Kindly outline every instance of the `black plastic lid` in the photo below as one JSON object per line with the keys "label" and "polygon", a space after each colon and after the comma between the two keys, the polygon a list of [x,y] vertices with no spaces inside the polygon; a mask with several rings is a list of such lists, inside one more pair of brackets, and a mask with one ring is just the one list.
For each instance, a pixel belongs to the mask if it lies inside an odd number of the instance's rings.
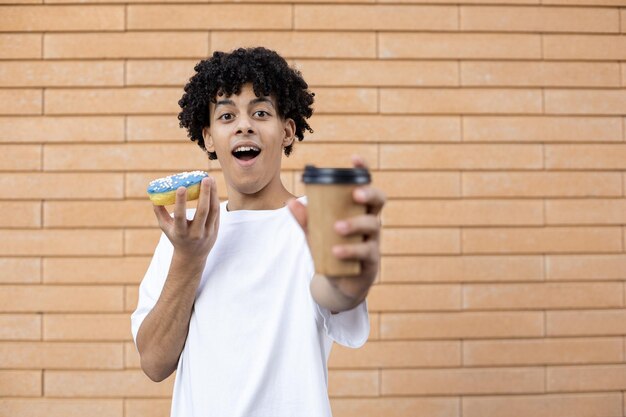
{"label": "black plastic lid", "polygon": [[311,165],[306,165],[302,179],[305,184],[367,184],[371,182],[369,171],[364,168],[317,168]]}

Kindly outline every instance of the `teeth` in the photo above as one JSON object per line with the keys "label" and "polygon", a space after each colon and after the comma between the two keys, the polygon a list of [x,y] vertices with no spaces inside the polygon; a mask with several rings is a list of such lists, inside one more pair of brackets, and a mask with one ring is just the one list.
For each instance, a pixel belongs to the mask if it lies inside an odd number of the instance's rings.
{"label": "teeth", "polygon": [[237,152],[252,151],[252,150],[256,151],[260,151],[260,149],[255,147],[243,146],[239,146],[241,147],[237,147],[233,152]]}

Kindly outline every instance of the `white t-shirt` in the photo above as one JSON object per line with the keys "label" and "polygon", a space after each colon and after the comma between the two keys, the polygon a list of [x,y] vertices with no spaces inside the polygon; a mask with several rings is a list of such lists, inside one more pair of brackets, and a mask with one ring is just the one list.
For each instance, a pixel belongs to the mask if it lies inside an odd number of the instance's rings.
{"label": "white t-shirt", "polygon": [[[366,300],[350,311],[332,315],[328,309],[319,306],[310,295],[309,285],[314,273],[313,263],[304,234],[287,207],[274,210],[250,210],[226,211],[226,201],[220,204],[220,224],[217,240],[208,258],[197,292],[186,342],[178,363],[172,403],[171,417],[330,417],[331,413],[327,389],[327,362],[333,341],[345,346],[355,348],[363,345],[369,334],[369,320]],[[162,234],[151,263],[140,286],[138,306],[131,318],[134,343],[143,320],[157,302],[166,279],[174,248],[166,236]],[[188,209],[187,218],[192,219],[196,209]],[[299,201],[306,202],[306,197],[300,197]]]}

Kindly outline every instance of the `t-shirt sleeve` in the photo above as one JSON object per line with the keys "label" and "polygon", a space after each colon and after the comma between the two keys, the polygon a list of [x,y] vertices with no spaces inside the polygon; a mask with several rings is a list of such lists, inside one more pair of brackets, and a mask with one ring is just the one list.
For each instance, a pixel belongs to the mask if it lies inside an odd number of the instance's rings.
{"label": "t-shirt sleeve", "polygon": [[369,317],[367,307],[367,299],[366,299],[353,309],[336,314],[332,314],[329,309],[323,307],[316,303],[323,327],[328,337],[337,343],[344,346],[352,348],[358,348],[364,345],[369,336],[370,328]]}
{"label": "t-shirt sleeve", "polygon": [[140,285],[137,308],[131,316],[131,328],[133,339],[136,346],[137,334],[139,329],[143,321],[155,305],[159,298],[167,277],[173,254],[173,247],[166,235],[162,233],[149,266]]}

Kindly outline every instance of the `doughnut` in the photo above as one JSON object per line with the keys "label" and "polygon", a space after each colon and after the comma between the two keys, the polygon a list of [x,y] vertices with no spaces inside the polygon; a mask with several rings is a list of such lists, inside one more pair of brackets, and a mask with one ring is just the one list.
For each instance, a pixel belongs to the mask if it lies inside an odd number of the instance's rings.
{"label": "doughnut", "polygon": [[153,204],[161,206],[174,204],[176,197],[176,191],[180,186],[184,186],[187,190],[187,201],[198,199],[200,188],[200,183],[203,178],[208,177],[207,173],[203,171],[192,171],[190,172],[184,172],[153,180],[149,184],[147,190],[148,195]]}

